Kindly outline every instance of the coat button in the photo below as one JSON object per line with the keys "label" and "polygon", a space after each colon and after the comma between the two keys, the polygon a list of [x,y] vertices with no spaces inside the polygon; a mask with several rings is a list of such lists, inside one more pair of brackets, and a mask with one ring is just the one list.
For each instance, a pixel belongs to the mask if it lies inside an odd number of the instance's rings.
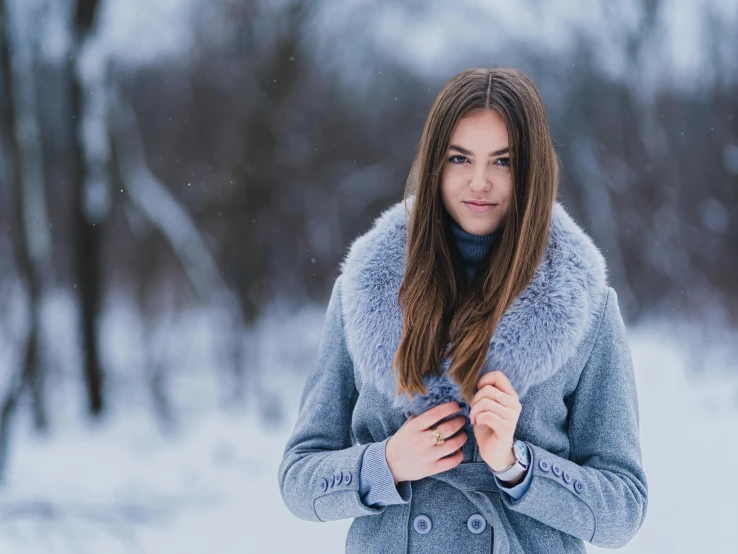
{"label": "coat button", "polygon": [[557,477],[561,475],[561,469],[557,464],[553,464],[551,467],[551,469],[554,475],[557,476]]}
{"label": "coat button", "polygon": [[321,481],[321,489],[324,491],[326,491],[328,487],[328,482],[324,477]]}
{"label": "coat button", "polygon": [[422,514],[415,517],[413,523],[414,528],[418,533],[422,534],[426,534],[431,530],[432,526],[431,519],[427,516]]}
{"label": "coat button", "polygon": [[584,483],[580,480],[576,480],[574,484],[574,488],[576,492],[580,494],[584,491],[585,487]]}
{"label": "coat button", "polygon": [[344,485],[346,485],[346,486],[350,484],[352,480],[352,474],[349,472],[343,472],[343,477]]}
{"label": "coat button", "polygon": [[542,458],[539,462],[539,466],[542,471],[547,472],[550,470],[550,465],[548,461]]}
{"label": "coat button", "polygon": [[470,532],[474,534],[478,534],[483,532],[486,527],[486,521],[481,514],[472,514],[467,521],[467,526]]}
{"label": "coat button", "polygon": [[565,470],[563,473],[563,479],[567,484],[571,482],[571,477],[569,473]]}
{"label": "coat button", "polygon": [[343,477],[341,472],[339,471],[334,474],[335,479],[335,483],[336,485],[340,485],[342,481]]}
{"label": "coat button", "polygon": [[331,488],[334,486],[335,482],[335,476],[332,474],[331,474],[329,479],[329,483]]}

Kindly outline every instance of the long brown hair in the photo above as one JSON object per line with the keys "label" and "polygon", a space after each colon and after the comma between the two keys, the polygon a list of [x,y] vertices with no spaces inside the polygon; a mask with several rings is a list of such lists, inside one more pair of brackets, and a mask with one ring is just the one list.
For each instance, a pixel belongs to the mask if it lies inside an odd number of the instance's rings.
{"label": "long brown hair", "polygon": [[[428,393],[422,380],[425,374],[441,376],[441,357],[452,357],[448,374],[460,387],[464,398],[470,402],[494,332],[504,312],[531,281],[545,252],[553,206],[558,190],[559,171],[558,160],[549,131],[544,103],[536,86],[523,72],[513,68],[470,68],[460,72],[445,84],[431,107],[405,187],[405,210],[409,215],[406,271],[397,298],[403,314],[403,332],[393,363],[399,394]],[[505,122],[509,141],[513,189],[509,211],[494,244],[468,284],[448,227],[449,215],[444,206],[441,191],[441,175],[453,131],[462,117],[487,110],[495,110]],[[407,198],[413,192],[415,196],[411,213],[407,207]]]}

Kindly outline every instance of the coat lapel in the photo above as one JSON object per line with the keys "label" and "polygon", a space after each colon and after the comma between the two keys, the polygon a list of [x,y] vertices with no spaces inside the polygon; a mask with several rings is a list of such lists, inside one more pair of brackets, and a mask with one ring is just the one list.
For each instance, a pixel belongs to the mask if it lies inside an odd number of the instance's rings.
{"label": "coat lapel", "polygon": [[[589,236],[579,227],[557,200],[553,209],[548,243],[542,260],[532,281],[514,301],[502,317],[490,343],[487,360],[479,375],[498,369],[507,375],[521,399],[530,387],[552,377],[575,352],[596,317],[598,304],[607,285],[607,268],[604,258]],[[341,264],[342,280],[342,295],[347,346],[364,383],[369,383],[391,399],[394,407],[402,410],[406,416],[421,413],[440,403],[456,400],[465,407],[459,386],[445,375],[451,360],[444,358],[441,364],[442,376],[425,376],[428,395],[417,395],[411,400],[405,395],[397,395],[395,378],[391,366],[402,334],[402,317],[397,298],[406,263],[407,235],[404,200],[388,208],[375,220],[370,230],[354,240]],[[407,198],[408,209],[412,210],[414,195]]]}

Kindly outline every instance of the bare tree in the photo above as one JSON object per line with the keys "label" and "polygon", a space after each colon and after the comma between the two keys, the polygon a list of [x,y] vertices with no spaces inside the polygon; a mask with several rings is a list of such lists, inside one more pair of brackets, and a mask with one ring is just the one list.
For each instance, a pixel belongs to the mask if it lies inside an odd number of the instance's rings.
{"label": "bare tree", "polygon": [[35,43],[23,33],[28,29],[16,28],[16,35],[12,33],[12,15],[5,0],[0,0],[0,129],[6,129],[10,169],[9,173],[15,200],[15,216],[17,232],[13,237],[13,248],[21,279],[28,284],[29,326],[21,363],[17,372],[12,374],[0,413],[0,479],[7,453],[11,421],[21,394],[26,387],[31,392],[34,421],[37,430],[45,430],[48,425],[44,394],[44,369],[40,358],[41,304],[42,294],[52,279],[52,270],[41,142],[35,92]]}
{"label": "bare tree", "polygon": [[[148,167],[136,115],[132,108],[115,84],[111,83],[107,93],[108,103],[108,121],[114,165],[117,172],[113,177],[125,188],[128,200],[162,236],[172,249],[197,297],[204,305],[221,308],[231,321],[229,328],[234,330],[235,342],[235,364],[240,367],[242,360],[240,339],[246,326],[238,296],[224,280],[217,264],[193,218],[167,187]],[[166,392],[163,387],[166,369],[162,364],[150,359],[147,363],[150,383],[156,411],[165,422],[171,423],[172,415],[169,410]]]}
{"label": "bare tree", "polygon": [[71,83],[71,104],[68,113],[71,118],[75,132],[73,137],[74,215],[73,243],[77,291],[81,306],[82,352],[89,413],[97,417],[104,411],[104,372],[100,360],[97,322],[102,296],[102,281],[101,246],[106,223],[110,212],[111,196],[108,171],[107,134],[104,130],[104,74],[105,62],[91,63],[92,71],[88,70],[80,63],[86,47],[92,39],[96,18],[100,5],[99,0],[77,0],[73,29],[72,55],[68,57],[67,68]]}

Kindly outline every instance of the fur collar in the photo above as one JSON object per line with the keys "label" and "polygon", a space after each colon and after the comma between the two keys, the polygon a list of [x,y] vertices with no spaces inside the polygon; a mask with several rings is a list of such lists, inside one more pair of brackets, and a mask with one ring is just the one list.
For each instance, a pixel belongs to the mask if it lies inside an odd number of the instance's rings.
{"label": "fur collar", "polygon": [[[522,399],[530,387],[552,377],[575,352],[594,320],[598,305],[607,286],[607,266],[603,256],[592,240],[574,221],[557,200],[553,208],[548,243],[541,263],[531,283],[513,302],[503,316],[491,340],[487,360],[479,375],[498,369],[504,372]],[[396,381],[391,369],[394,355],[399,345],[402,329],[402,317],[397,298],[405,268],[407,237],[404,201],[399,201],[377,217],[370,230],[354,240],[341,264],[343,309],[347,347],[364,383],[368,382],[392,399],[394,407],[403,410],[405,416],[422,413],[436,405],[456,399],[468,413],[458,385],[445,375],[451,360],[444,358],[441,363],[442,376],[425,376],[428,395],[417,395],[411,400],[405,395],[396,395]],[[414,195],[407,198],[408,209],[412,210]]]}

